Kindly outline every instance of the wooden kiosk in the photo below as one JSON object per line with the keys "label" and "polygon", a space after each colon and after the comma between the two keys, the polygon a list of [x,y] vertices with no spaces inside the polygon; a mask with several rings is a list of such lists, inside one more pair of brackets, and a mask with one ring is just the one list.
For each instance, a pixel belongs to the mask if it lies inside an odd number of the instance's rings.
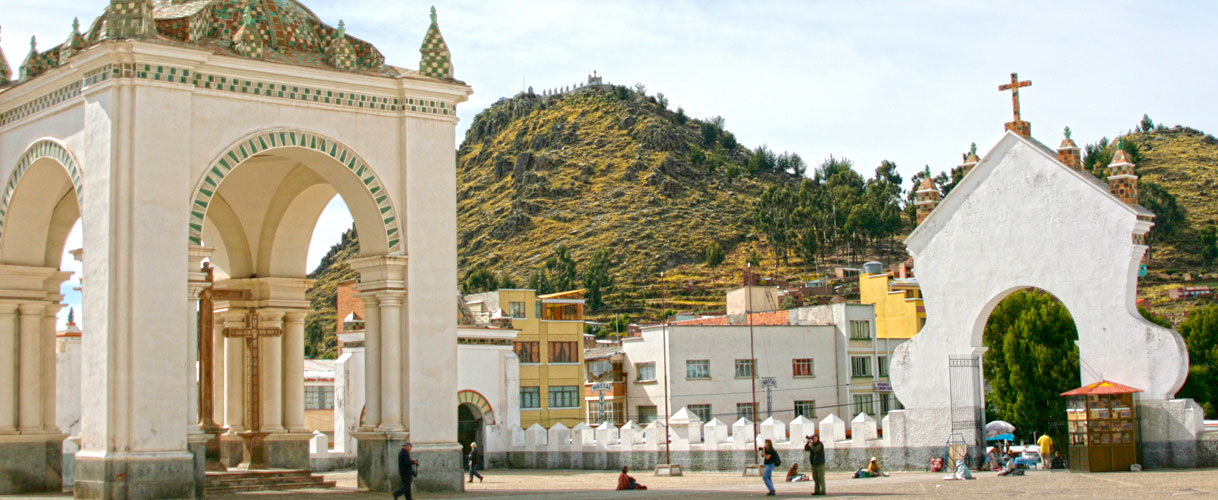
{"label": "wooden kiosk", "polygon": [[1061,394],[1068,397],[1067,412],[1069,439],[1069,468],[1075,471],[1095,472],[1128,471],[1131,465],[1139,462],[1139,455],[1136,396],[1142,390],[1105,380],[1101,381]]}

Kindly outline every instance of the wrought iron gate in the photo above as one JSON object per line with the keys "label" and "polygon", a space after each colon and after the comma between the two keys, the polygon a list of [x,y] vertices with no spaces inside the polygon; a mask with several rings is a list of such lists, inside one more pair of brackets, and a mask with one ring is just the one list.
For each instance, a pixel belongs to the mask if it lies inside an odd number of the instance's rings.
{"label": "wrought iron gate", "polygon": [[951,430],[948,446],[950,454],[960,454],[970,467],[980,463],[984,455],[984,405],[980,357],[971,355],[950,355],[948,360],[951,409],[950,421]]}

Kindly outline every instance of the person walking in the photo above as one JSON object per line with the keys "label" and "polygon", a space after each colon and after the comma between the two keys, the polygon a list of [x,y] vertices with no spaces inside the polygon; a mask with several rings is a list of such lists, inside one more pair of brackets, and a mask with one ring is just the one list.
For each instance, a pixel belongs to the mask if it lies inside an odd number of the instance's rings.
{"label": "person walking", "polygon": [[775,450],[771,439],[766,439],[762,452],[764,460],[764,467],[762,476],[763,482],[768,490],[767,496],[774,496],[776,491],[772,481],[772,472],[777,466],[781,465],[781,461],[776,450]]}
{"label": "person walking", "polygon": [[412,500],[411,488],[413,479],[417,474],[416,468],[418,461],[411,458],[410,451],[413,445],[409,442],[405,442],[398,454],[398,469],[402,484],[401,488],[393,492],[393,495],[395,500],[399,497],[403,497],[407,500]]}
{"label": "person walking", "polygon": [[477,447],[477,442],[471,442],[470,447],[470,451],[467,457],[468,466],[469,466],[470,477],[468,482],[471,483],[476,475],[481,483],[483,480],[483,476],[477,472],[480,467],[481,461],[481,457]]}
{"label": "person walking", "polygon": [[1049,468],[1053,468],[1049,458],[1052,456],[1053,440],[1046,432],[1037,440],[1037,443],[1040,448],[1040,452],[1042,467]]}
{"label": "person walking", "polygon": [[813,496],[822,495],[826,495],[825,472],[825,455],[824,446],[820,439],[818,434],[813,434],[805,445],[805,449],[809,454],[809,458],[812,470],[812,478],[814,482],[814,489]]}

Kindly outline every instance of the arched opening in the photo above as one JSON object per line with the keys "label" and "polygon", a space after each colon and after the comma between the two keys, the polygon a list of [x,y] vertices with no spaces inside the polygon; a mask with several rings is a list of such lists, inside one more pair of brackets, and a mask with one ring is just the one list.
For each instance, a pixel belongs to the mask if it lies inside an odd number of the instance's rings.
{"label": "arched opening", "polygon": [[1033,444],[1040,435],[1048,434],[1061,451],[1067,441],[1066,412],[1066,398],[1059,395],[1080,385],[1079,349],[1076,343],[1079,337],[1075,321],[1064,303],[1051,293],[1038,288],[1012,290],[1007,296],[998,298],[985,319],[982,341],[986,348],[982,360],[985,388],[985,422],[1001,420],[1014,425],[1014,443]]}
{"label": "arched opening", "polygon": [[458,441],[462,447],[462,457],[468,456],[471,443],[477,442],[482,454],[483,463],[479,464],[479,468],[484,468],[485,464],[484,422],[481,410],[470,403],[460,403],[458,407]]}
{"label": "arched opening", "polygon": [[[301,132],[276,131],[257,134],[235,144],[207,170],[192,203],[191,243],[214,249],[209,258],[216,270],[216,288],[245,291],[246,298],[217,303],[214,364],[215,388],[213,403],[217,419],[230,429],[224,451],[226,464],[235,464],[243,455],[237,433],[255,428],[289,437],[320,431],[334,439],[336,397],[334,360],[338,355],[335,333],[334,286],[337,281],[356,277],[356,273],[344,266],[336,270],[344,276],[327,276],[317,288],[313,281],[334,259],[323,258],[334,244],[348,241],[353,226],[361,236],[359,245],[341,253],[340,258],[385,255],[401,249],[396,216],[382,183],[352,150],[328,138]],[[225,327],[248,326],[253,316],[273,333],[258,341],[259,417],[255,419],[243,409],[252,396],[247,393],[252,375],[244,373],[246,359],[256,356],[243,340],[224,336]],[[271,454],[284,460],[270,467],[308,468],[308,454]],[[270,439],[267,446],[278,446],[282,439]]]}

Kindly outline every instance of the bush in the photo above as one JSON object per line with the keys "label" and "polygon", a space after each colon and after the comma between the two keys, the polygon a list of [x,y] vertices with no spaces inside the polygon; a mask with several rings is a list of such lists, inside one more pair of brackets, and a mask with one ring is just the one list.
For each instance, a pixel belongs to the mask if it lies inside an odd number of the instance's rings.
{"label": "bush", "polygon": [[725,255],[724,251],[718,242],[713,241],[707,245],[704,251],[704,255],[705,261],[708,267],[716,267],[721,264],[722,264],[725,259]]}
{"label": "bush", "polygon": [[676,121],[679,125],[683,125],[687,123],[688,118],[684,111],[682,107],[678,107],[676,113]]}

